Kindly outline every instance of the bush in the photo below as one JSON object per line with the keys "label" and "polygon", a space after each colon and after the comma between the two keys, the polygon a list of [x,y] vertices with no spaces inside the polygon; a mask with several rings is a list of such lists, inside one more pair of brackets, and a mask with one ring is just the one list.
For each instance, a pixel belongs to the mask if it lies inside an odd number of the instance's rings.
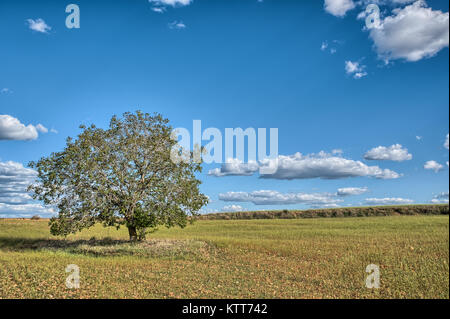
{"label": "bush", "polygon": [[39,220],[42,218],[38,215],[35,215],[31,217],[31,220]]}
{"label": "bush", "polygon": [[344,217],[358,217],[381,216],[408,215],[449,215],[449,205],[414,205],[392,206],[355,207],[343,208],[314,209],[304,210],[287,210],[287,209],[275,211],[250,211],[235,213],[216,213],[203,215],[198,219],[208,220],[227,219],[225,220],[248,219],[274,219],[317,218]]}

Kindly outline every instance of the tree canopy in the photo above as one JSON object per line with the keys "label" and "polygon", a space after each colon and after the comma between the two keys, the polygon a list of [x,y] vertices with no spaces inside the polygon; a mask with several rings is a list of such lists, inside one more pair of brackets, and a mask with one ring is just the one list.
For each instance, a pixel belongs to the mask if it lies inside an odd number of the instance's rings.
{"label": "tree canopy", "polygon": [[54,153],[35,162],[30,162],[29,166],[37,170],[37,182],[29,187],[35,199],[58,208],[59,214],[50,220],[50,230],[52,234],[66,236],[100,222],[107,226],[127,226],[131,240],[144,239],[146,234],[161,225],[169,227],[176,226],[185,227],[189,220],[193,221],[199,210],[208,202],[208,198],[198,190],[201,182],[196,178],[196,173],[201,172],[201,163],[194,162],[191,157],[182,161],[172,161],[170,153],[177,141],[171,137],[172,129],[168,121],[159,114],[152,115],[138,111],[134,113],[124,113],[122,118],[113,115],[108,129],[102,129],[95,126],[79,126],[83,130],[76,139],[67,138],[66,146],[63,151]]}

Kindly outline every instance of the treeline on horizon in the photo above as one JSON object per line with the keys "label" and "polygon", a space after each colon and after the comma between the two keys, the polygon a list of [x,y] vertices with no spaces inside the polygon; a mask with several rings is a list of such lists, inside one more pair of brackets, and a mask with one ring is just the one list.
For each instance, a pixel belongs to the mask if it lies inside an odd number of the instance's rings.
{"label": "treeline on horizon", "polygon": [[[387,216],[406,215],[449,215],[449,204],[419,204],[417,205],[378,206],[350,207],[329,208],[317,209],[295,210],[279,210],[257,211],[228,212],[204,214],[196,217],[197,220],[226,220],[249,219],[288,219],[311,218],[355,217]],[[30,220],[49,219],[36,215],[32,217],[26,217],[0,218],[1,219],[14,219],[23,220],[32,219]]]}
{"label": "treeline on horizon", "polygon": [[312,209],[304,210],[281,210],[259,211],[228,212],[207,214],[199,216],[198,220],[221,220],[244,219],[288,219],[311,218],[355,217],[385,216],[408,215],[449,215],[449,204],[432,204],[428,205],[424,205],[412,205],[390,206],[353,207],[341,208]]}

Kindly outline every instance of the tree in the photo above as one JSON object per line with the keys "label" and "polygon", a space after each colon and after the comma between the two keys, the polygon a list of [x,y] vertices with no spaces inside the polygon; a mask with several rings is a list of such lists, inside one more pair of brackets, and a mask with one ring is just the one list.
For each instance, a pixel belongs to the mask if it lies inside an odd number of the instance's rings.
{"label": "tree", "polygon": [[177,226],[184,227],[198,215],[198,211],[208,202],[208,198],[198,190],[201,182],[194,176],[201,171],[201,163],[194,162],[191,155],[182,161],[172,161],[170,153],[177,141],[171,137],[172,129],[168,124],[169,121],[158,114],[152,115],[138,111],[134,113],[124,113],[122,119],[113,115],[108,129],[102,129],[95,126],[79,126],[83,130],[77,139],[67,138],[64,150],[43,158],[36,162],[30,162],[29,166],[37,170],[37,183],[29,186],[34,198],[58,208],[60,214],[49,221],[51,234],[66,236],[94,225],[99,222],[106,226],[127,226],[131,241],[145,239],[146,234],[161,225],[169,227]]}

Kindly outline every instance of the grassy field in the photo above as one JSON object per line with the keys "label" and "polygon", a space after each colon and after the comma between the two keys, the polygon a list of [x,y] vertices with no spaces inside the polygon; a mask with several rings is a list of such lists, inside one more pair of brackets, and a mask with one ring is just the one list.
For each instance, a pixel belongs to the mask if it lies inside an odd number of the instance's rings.
{"label": "grassy field", "polygon": [[[147,242],[139,244],[128,244],[126,229],[104,228],[100,225],[64,240],[50,236],[46,220],[0,220],[0,298],[383,298],[449,298],[449,216],[409,216],[297,219],[236,220],[201,220],[184,229],[161,229],[150,236]],[[373,263],[381,268],[381,289],[365,288],[366,266]],[[68,289],[65,285],[66,274],[65,269],[69,263],[80,266],[80,289]]]}

